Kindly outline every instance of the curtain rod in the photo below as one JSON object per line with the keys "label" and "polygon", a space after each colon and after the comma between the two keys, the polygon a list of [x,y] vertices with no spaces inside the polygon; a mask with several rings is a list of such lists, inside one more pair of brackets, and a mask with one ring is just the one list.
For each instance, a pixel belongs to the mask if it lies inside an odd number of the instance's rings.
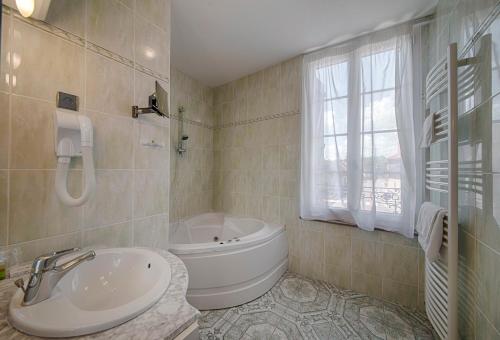
{"label": "curtain rod", "polygon": [[402,25],[409,24],[413,26],[411,27],[415,27],[422,26],[428,24],[433,21],[435,17],[434,13],[432,14],[406,21],[390,26],[376,30],[363,33],[328,45],[326,45],[311,49],[301,54],[306,55],[325,49],[341,45],[351,40],[357,39],[374,33],[383,31],[392,28]]}
{"label": "curtain rod", "polygon": [[431,14],[426,16],[418,18],[413,20],[413,26],[418,26],[425,25],[430,23],[435,19],[435,15],[433,14]]}

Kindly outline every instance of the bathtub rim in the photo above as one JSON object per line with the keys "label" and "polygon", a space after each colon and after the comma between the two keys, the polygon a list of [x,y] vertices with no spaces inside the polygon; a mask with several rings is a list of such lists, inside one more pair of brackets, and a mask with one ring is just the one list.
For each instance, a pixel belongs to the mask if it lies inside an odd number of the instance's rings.
{"label": "bathtub rim", "polygon": [[[265,225],[261,229],[256,232],[240,237],[238,242],[234,241],[228,242],[225,240],[223,245],[218,242],[190,243],[174,243],[169,240],[169,251],[176,255],[182,255],[224,252],[249,247],[265,242],[274,238],[281,233],[285,233],[286,227],[284,224],[269,223],[259,219],[250,218],[261,222]],[[227,215],[233,218],[238,218],[237,216]]]}

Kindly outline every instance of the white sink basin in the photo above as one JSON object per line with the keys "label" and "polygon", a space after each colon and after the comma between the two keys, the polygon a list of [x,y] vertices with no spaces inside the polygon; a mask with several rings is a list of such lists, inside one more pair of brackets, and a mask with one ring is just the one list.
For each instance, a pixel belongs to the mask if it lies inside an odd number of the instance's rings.
{"label": "white sink basin", "polygon": [[[117,248],[97,250],[95,260],[84,262],[64,276],[55,287],[50,298],[31,306],[22,306],[23,293],[20,288],[14,295],[9,306],[9,319],[13,326],[25,333],[45,337],[65,337],[83,335],[108,329],[131,319],[137,316],[152,306],[163,294],[170,283],[171,273],[169,264],[162,256],[150,250],[137,248]],[[61,263],[75,255],[61,259]]]}

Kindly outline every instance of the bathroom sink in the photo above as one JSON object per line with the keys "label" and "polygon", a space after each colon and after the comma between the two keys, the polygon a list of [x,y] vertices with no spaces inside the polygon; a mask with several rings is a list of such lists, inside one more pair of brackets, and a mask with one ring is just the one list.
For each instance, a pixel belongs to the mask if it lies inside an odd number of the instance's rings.
{"label": "bathroom sink", "polygon": [[13,326],[24,333],[45,337],[67,337],[88,334],[108,329],[131,319],[145,311],[158,301],[169,285],[171,277],[171,271],[168,262],[159,254],[150,250],[138,248],[117,248],[96,250],[96,256],[94,260],[83,263],[66,274],[55,287],[49,299],[30,306],[22,306],[23,294],[21,289],[17,290],[9,305],[9,319]]}

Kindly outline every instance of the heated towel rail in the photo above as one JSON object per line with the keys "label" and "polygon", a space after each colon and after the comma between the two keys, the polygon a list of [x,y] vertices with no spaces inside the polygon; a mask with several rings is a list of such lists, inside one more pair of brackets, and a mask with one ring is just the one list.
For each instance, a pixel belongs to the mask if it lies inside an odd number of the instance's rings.
{"label": "heated towel rail", "polygon": [[433,114],[433,124],[434,130],[433,143],[447,142],[448,159],[442,160],[433,160],[426,162],[425,177],[425,188],[431,192],[446,193],[448,213],[444,221],[443,240],[440,259],[432,262],[426,260],[425,267],[425,304],[426,312],[435,330],[442,339],[458,340],[458,207],[458,138],[457,134],[458,118],[458,69],[465,61],[458,60],[456,42],[448,47],[447,58],[443,59],[430,70],[426,78],[426,107],[431,107],[431,101],[436,98],[447,97],[447,106],[437,108]]}

